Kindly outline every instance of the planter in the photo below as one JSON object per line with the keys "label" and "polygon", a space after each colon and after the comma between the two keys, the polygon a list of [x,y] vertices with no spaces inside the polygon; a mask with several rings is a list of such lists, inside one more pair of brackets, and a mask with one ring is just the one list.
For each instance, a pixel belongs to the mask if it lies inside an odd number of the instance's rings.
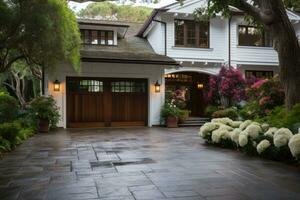
{"label": "planter", "polygon": [[49,120],[40,119],[38,123],[38,126],[39,132],[45,133],[49,132],[49,123],[50,125]]}
{"label": "planter", "polygon": [[167,128],[178,128],[178,118],[176,117],[167,117],[166,124]]}

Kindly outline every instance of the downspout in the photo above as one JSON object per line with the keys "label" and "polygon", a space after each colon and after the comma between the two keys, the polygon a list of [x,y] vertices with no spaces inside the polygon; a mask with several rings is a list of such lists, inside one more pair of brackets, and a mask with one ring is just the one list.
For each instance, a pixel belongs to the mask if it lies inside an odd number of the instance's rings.
{"label": "downspout", "polygon": [[228,47],[228,65],[230,68],[231,64],[231,25],[232,15],[230,15],[228,22],[228,44],[229,42]]}
{"label": "downspout", "polygon": [[164,55],[167,56],[167,26],[166,22],[161,21],[159,20],[153,19],[153,21],[160,23],[164,25],[164,36],[165,34],[164,38],[164,42],[165,44],[164,43],[165,48],[165,52]]}

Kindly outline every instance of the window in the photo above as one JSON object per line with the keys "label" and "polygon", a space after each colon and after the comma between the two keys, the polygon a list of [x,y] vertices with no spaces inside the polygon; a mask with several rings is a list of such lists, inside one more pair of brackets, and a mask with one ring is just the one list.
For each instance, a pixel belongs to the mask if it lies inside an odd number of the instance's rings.
{"label": "window", "polygon": [[87,44],[104,45],[114,45],[114,33],[113,31],[93,30],[81,30],[81,37],[83,44]]}
{"label": "window", "polygon": [[238,39],[239,37],[239,45],[242,46],[249,46],[268,47],[272,47],[273,43],[273,40],[269,32],[263,31],[260,29],[256,27],[252,26],[246,26],[240,25],[238,28],[239,34]]}
{"label": "window", "polygon": [[253,76],[257,78],[272,78],[274,75],[273,71],[258,71],[250,70],[246,70],[245,73],[245,77],[248,79],[252,77]]}
{"label": "window", "polygon": [[146,90],[145,83],[136,82],[128,81],[121,81],[117,82],[113,82],[111,83],[112,87],[112,92],[117,93],[142,93],[146,92]]}
{"label": "window", "polygon": [[200,48],[209,48],[209,22],[204,21],[198,22],[187,20],[175,20],[175,46],[193,47]]}
{"label": "window", "polygon": [[68,82],[68,90],[71,92],[90,92],[92,93],[103,92],[103,82],[98,80],[71,80],[69,81]]}

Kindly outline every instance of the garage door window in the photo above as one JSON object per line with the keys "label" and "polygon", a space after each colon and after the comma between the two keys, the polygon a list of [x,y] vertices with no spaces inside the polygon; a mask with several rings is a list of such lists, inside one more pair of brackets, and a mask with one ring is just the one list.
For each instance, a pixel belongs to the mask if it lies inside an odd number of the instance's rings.
{"label": "garage door window", "polygon": [[128,81],[121,81],[119,82],[112,82],[112,92],[117,93],[144,93],[146,92],[145,83],[134,82]]}
{"label": "garage door window", "polygon": [[96,93],[103,92],[103,83],[102,81],[94,80],[73,80],[68,82],[68,88],[70,92],[87,92]]}

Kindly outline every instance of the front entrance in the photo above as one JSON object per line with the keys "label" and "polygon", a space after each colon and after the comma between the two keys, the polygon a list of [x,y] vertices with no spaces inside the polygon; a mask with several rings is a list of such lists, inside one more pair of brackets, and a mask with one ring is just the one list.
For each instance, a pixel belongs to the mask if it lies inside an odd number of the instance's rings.
{"label": "front entrance", "polygon": [[112,78],[97,78],[75,77],[67,77],[67,127],[70,128],[104,127],[129,126],[147,126],[148,106],[148,100],[147,79],[134,79]]}
{"label": "front entrance", "polygon": [[201,117],[205,116],[204,110],[205,111],[206,104],[204,96],[204,89],[205,87],[208,83],[209,79],[209,75],[193,72],[179,72],[181,73],[165,74],[166,92],[167,96],[173,93],[179,92],[179,93],[183,94],[185,100],[184,109],[189,110],[191,113],[191,117]]}

